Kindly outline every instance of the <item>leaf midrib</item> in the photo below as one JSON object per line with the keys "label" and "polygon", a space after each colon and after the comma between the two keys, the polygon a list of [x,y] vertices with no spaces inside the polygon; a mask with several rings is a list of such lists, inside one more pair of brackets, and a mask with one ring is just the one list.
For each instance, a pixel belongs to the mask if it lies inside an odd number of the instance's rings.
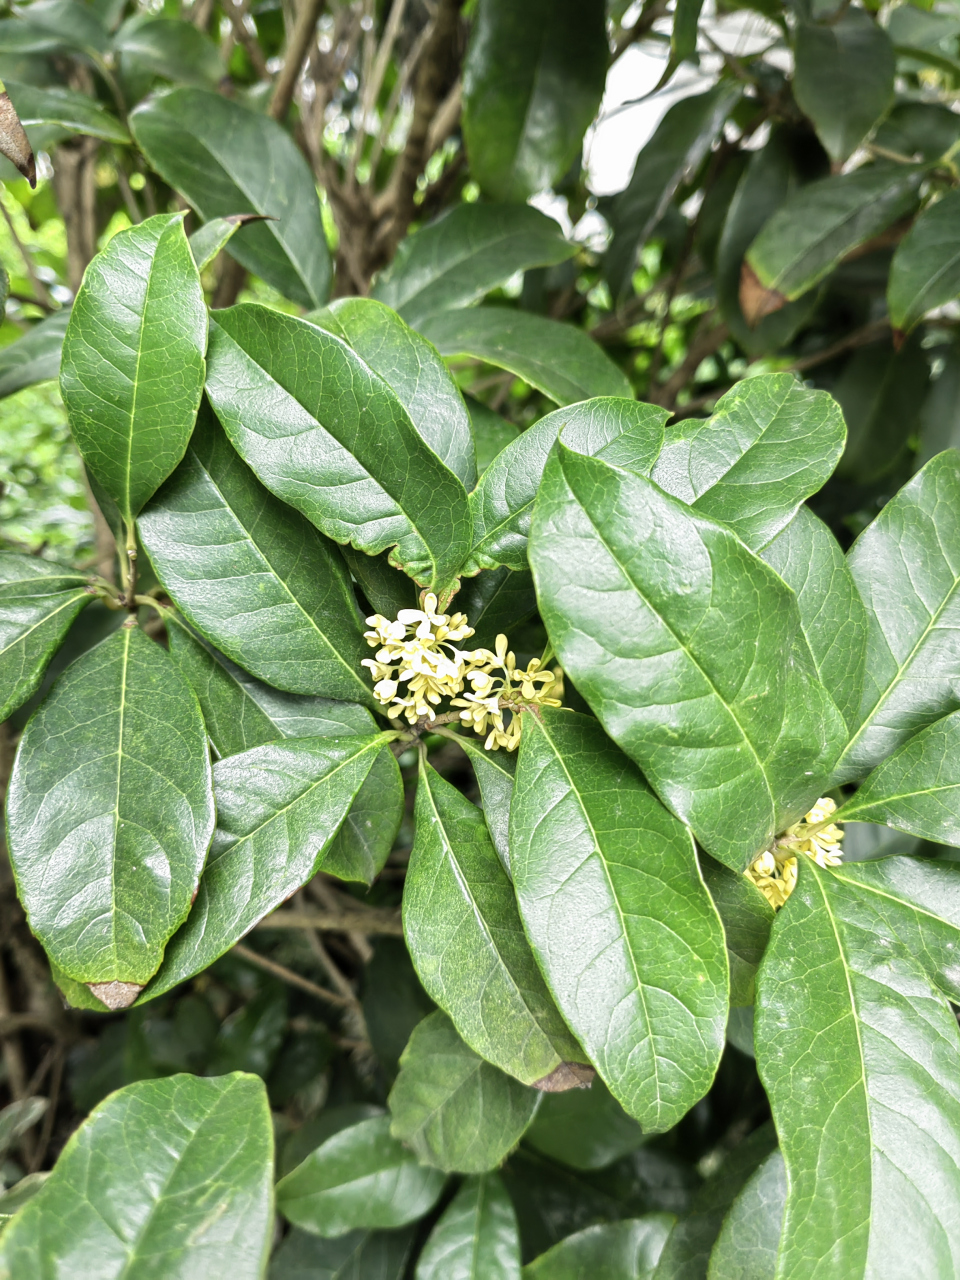
{"label": "leaf midrib", "polygon": [[17,646],[22,644],[37,630],[53,619],[61,612],[83,598],[86,590],[74,590],[71,594],[70,598],[54,609],[45,614],[42,619],[20,633],[5,647],[0,649],[0,659],[4,658],[7,654]]}

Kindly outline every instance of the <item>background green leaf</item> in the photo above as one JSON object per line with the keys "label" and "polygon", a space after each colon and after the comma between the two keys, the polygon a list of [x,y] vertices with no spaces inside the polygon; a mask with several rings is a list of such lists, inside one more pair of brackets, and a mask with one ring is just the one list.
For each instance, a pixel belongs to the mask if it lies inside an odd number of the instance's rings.
{"label": "background green leaf", "polygon": [[783,1212],[787,1194],[786,1170],[781,1153],[776,1149],[763,1161],[744,1186],[728,1212],[710,1257],[708,1280],[723,1280],[737,1274],[743,1280],[775,1280]]}
{"label": "background green leaf", "polygon": [[2,83],[12,102],[23,125],[56,124],[69,131],[121,144],[130,142],[129,136],[123,125],[100,106],[92,97],[66,88],[42,89],[30,84],[21,83],[6,77]]}
{"label": "background green leaf", "polygon": [[593,1226],[568,1237],[524,1268],[522,1280],[575,1280],[588,1275],[595,1280],[652,1280],[660,1257],[674,1220],[673,1215],[664,1213],[613,1223]]}
{"label": "background green leaf", "polygon": [[402,1280],[411,1249],[412,1229],[383,1232],[356,1231],[328,1240],[294,1228],[285,1238],[272,1258],[269,1273],[270,1280]]}
{"label": "background green leaf", "polygon": [[895,329],[906,332],[912,329],[926,313],[950,301],[960,293],[960,192],[949,192],[920,215],[896,250],[891,266],[887,295],[891,322]]}
{"label": "background green leaf", "polygon": [[58,378],[64,334],[70,317],[70,308],[64,308],[34,325],[24,336],[0,350],[0,399],[11,395],[24,388],[49,379]]}
{"label": "background green leaf", "polygon": [[494,1173],[486,1176],[466,1179],[428,1238],[417,1263],[416,1280],[520,1280],[520,1249],[516,1214],[500,1179]]}
{"label": "background green leaf", "polygon": [[641,1126],[626,1114],[598,1077],[586,1088],[545,1095],[529,1129],[524,1136],[524,1143],[547,1156],[577,1170],[588,1171],[605,1168],[646,1141]]}

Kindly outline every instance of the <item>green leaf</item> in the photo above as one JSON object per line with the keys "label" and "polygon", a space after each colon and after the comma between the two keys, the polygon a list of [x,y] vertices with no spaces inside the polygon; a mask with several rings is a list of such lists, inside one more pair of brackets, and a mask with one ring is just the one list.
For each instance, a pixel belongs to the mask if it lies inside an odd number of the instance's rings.
{"label": "green leaf", "polygon": [[527,568],[516,572],[502,567],[465,579],[452,607],[466,614],[475,633],[471,640],[473,646],[494,649],[497,635],[512,631],[536,611],[537,604],[532,575]]}
{"label": "green leaf", "polygon": [[640,472],[648,472],[661,450],[668,410],[620,397],[599,397],[550,413],[508,445],[490,464],[470,499],[474,525],[474,543],[465,571],[469,573],[502,565],[517,571],[527,569],[527,543],[534,504],[548,457],[561,429],[567,446]]}
{"label": "green leaf", "polygon": [[509,818],[516,768],[516,755],[502,750],[486,750],[478,739],[464,733],[456,739],[469,758],[480,790],[485,822],[495,849],[506,872],[510,875],[509,838]]}
{"label": "green leaf", "polygon": [[920,215],[896,250],[891,265],[887,294],[891,325],[897,330],[908,332],[930,311],[954,299],[960,292],[960,192],[949,192]]}
{"label": "green leaf", "polygon": [[344,298],[307,317],[310,322],[342,339],[392,388],[424,442],[460,480],[468,491],[475,487],[477,475],[476,458],[470,419],[460,391],[434,348],[384,304],[367,298]]}
{"label": "green leaf", "polygon": [[635,1219],[589,1227],[563,1240],[524,1268],[522,1280],[579,1280],[588,1276],[593,1280],[653,1280],[659,1259],[675,1219],[672,1214],[658,1213]]}
{"label": "green leaf", "polygon": [[179,609],[202,634],[237,663],[266,682],[290,692],[328,696],[375,705],[365,668],[360,665],[368,653],[349,576],[339,552],[309,522],[266,490],[237,455],[210,414],[204,412],[181,466],[139,517],[139,534],[158,578]]}
{"label": "green leaf", "polygon": [[664,214],[681,183],[692,176],[712,147],[730,113],[741,97],[740,85],[725,79],[703,94],[684,97],[669,108],[650,139],[639,153],[629,184],[613,201],[609,215],[615,236],[605,259],[605,272],[616,295],[624,293],[630,284],[638,247],[642,246]]}
{"label": "green leaf", "polygon": [[578,1170],[589,1171],[603,1169],[641,1146],[645,1140],[641,1127],[628,1116],[598,1078],[587,1088],[545,1095],[530,1127],[524,1136],[524,1144],[561,1163]]}
{"label": "green leaf", "polygon": [[432,1231],[419,1257],[416,1270],[416,1280],[520,1280],[520,1244],[516,1215],[509,1197],[499,1177],[491,1175],[466,1179],[457,1194]]}
{"label": "green leaf", "polygon": [[[320,698],[285,693],[256,680],[194,634],[176,614],[169,610],[165,615],[170,650],[197,695],[210,738],[219,756],[225,757],[286,737],[369,735],[378,728],[368,710],[357,705]],[[370,883],[383,868],[395,839],[403,813],[403,787],[396,760],[391,752],[380,752],[326,854],[323,869],[339,878]]]}
{"label": "green leaf", "polygon": [[449,1172],[480,1174],[497,1168],[517,1143],[530,1123],[542,1095],[484,1061],[463,1042],[447,1015],[438,1010],[417,1025],[400,1060],[400,1071],[389,1097],[392,1135],[414,1151],[421,1162]]}
{"label": "green leaf", "polygon": [[744,1186],[728,1212],[710,1257],[708,1280],[725,1280],[735,1275],[741,1280],[775,1280],[783,1213],[787,1192],[786,1172],[782,1154],[776,1149],[763,1161]]}
{"label": "green leaf", "polygon": [[199,277],[184,232],[182,214],[160,214],[117,234],[89,265],[72,310],[63,343],[60,385],[72,432],[87,468],[113,501],[128,524],[182,459],[192,432],[202,393],[207,320]]}
{"label": "green leaf", "polygon": [[131,71],[152,73],[176,82],[215,87],[224,72],[218,48],[206,33],[190,22],[171,17],[159,16],[141,12],[125,21],[114,36],[113,45],[121,60],[121,67],[125,73]]}
{"label": "green leaf", "polygon": [[433,316],[422,323],[419,329],[444,356],[468,355],[513,373],[557,403],[563,405],[598,396],[631,396],[631,389],[624,374],[583,329],[499,305],[448,312]]}
{"label": "green leaf", "polygon": [[71,1136],[49,1178],[0,1238],[0,1277],[4,1280],[55,1275],[117,1280],[136,1275],[144,1280],[182,1280],[201,1275],[210,1279],[259,1280],[265,1268],[273,1229],[273,1135],[265,1089],[259,1077],[237,1074],[211,1079],[182,1075],[134,1083],[108,1096]]}
{"label": "green leaf", "polygon": [[102,20],[92,6],[70,0],[43,0],[30,5],[30,21],[19,24],[34,32],[37,28],[52,35],[57,43],[73,50],[80,50],[95,57],[106,53],[110,46],[110,36]]}
{"label": "green leaf", "polygon": [[51,1174],[45,1172],[28,1175],[20,1180],[6,1191],[0,1194],[0,1233],[12,1221],[14,1217],[25,1204],[37,1194]]}
{"label": "green leaf", "polygon": [[26,334],[0,350],[0,399],[10,395],[26,387],[59,377],[63,339],[70,315],[70,308],[64,308],[32,326]]}
{"label": "green leaf", "polygon": [[[245,213],[216,218],[204,224],[189,236],[189,244],[191,253],[196,263],[198,271],[204,271],[243,225],[264,220],[264,215]],[[189,24],[177,22],[178,25],[190,30]]]}
{"label": "green leaf", "polygon": [[870,129],[885,111],[893,97],[895,58],[890,38],[872,15],[860,8],[846,7],[838,18],[822,24],[800,21],[795,40],[795,72],[793,82],[793,93],[800,108],[812,121],[825,148],[835,162],[845,161],[858,147]]}
{"label": "green leaf", "polygon": [[327,536],[372,555],[394,546],[391,562],[422,584],[440,593],[450,587],[469,548],[470,516],[464,487],[422,440],[396,395],[344,342],[308,323],[250,303],[218,312],[211,328],[207,391],[232,443],[269,490],[307,516]]}
{"label": "green leaf", "polygon": [[[955,1066],[960,1049],[960,1032],[948,1000],[958,999],[955,958],[960,928],[960,870],[913,858],[890,858],[825,870],[803,857],[798,883],[777,919],[759,976],[756,1021],[757,1065],[772,1108],[787,1171],[788,1193],[777,1275],[799,1280],[815,1275],[951,1275],[960,1267],[960,1242],[953,1227],[960,1209],[960,1087]],[[824,1194],[824,1186],[843,1187],[843,1195]]]}
{"label": "green leaf", "polygon": [[131,141],[125,127],[88,95],[63,88],[42,88],[5,78],[2,84],[16,110],[21,122],[25,127],[37,125],[58,125],[73,132],[121,144],[127,144]]}
{"label": "green leaf", "polygon": [[373,1118],[340,1131],[325,1142],[277,1185],[277,1208],[294,1225],[318,1235],[334,1237],[358,1228],[380,1229],[403,1226],[426,1215],[439,1198],[447,1178],[441,1171],[418,1163],[415,1155],[390,1136],[390,1117]]}
{"label": "green leaf", "polygon": [[507,0],[480,0],[464,66],[464,138],[470,161],[470,173],[491,198],[522,203],[528,196],[555,186],[578,157],[584,133],[594,118],[602,96],[609,57],[603,0],[530,0],[520,7]]}
{"label": "green leaf", "polygon": [[68,568],[32,556],[3,552],[0,556],[0,723],[30,698],[39,687],[48,663],[62,642],[75,618],[91,598],[87,577]]}
{"label": "green leaf", "polygon": [[187,921],[171,941],[162,966],[143,998],[152,999],[209,966],[271,911],[316,874],[333,839],[390,734],[352,735],[334,738],[304,737],[267,744],[217,762],[214,772],[218,824],[200,886]]}
{"label": "green leaf", "polygon": [[763,548],[762,557],[796,593],[802,627],[820,679],[850,727],[855,726],[862,694],[867,633],[866,611],[841,548],[827,526],[805,506],[801,506],[794,518],[773,541]]}
{"label": "green leaf", "polygon": [[858,539],[848,555],[848,563],[867,610],[868,630],[864,687],[857,729],[838,764],[839,777],[855,779],[864,775],[916,731],[958,707],[955,687],[960,619],[960,453],[950,449],[933,458],[884,508]]}
{"label": "green leaf", "polygon": [[31,1128],[47,1111],[49,1104],[47,1098],[37,1097],[25,1097],[11,1103],[0,1111],[0,1157],[5,1157],[16,1139]]}
{"label": "green leaf", "polygon": [[725,1213],[749,1177],[775,1146],[777,1140],[769,1122],[753,1132],[727,1155],[717,1172],[704,1183],[694,1198],[689,1212],[677,1222],[663,1250],[653,1280],[705,1280],[711,1249],[721,1228]]}
{"label": "green leaf", "polygon": [[869,484],[884,476],[903,475],[907,469],[904,465],[913,449],[913,439],[920,430],[921,412],[927,412],[926,398],[930,380],[930,363],[923,345],[923,333],[915,332],[897,352],[890,335],[860,347],[845,362],[831,389],[843,412],[848,430],[847,445],[837,470],[838,478]]}
{"label": "green leaf", "polygon": [[393,620],[402,608],[419,608],[417,586],[401,571],[391,566],[388,551],[375,556],[356,550],[348,544],[341,546],[341,552],[354,578],[373,610]]}
{"label": "green leaf", "polygon": [[897,101],[875,132],[874,139],[876,144],[901,155],[921,158],[930,161],[938,159],[947,152],[960,136],[960,118],[948,107],[939,103],[911,101]]}
{"label": "green leaf", "polygon": [[273,219],[247,227],[231,242],[229,253],[242,265],[294,301],[308,308],[322,305],[327,298],[332,272],[313,176],[292,138],[278,123],[217,93],[195,88],[181,88],[147,99],[131,113],[130,125],[136,141],[155,170],[187,200],[205,222],[240,212],[258,213]]}
{"label": "green leaf", "polygon": [[926,727],[905,742],[870,774],[857,791],[841,808],[842,819],[877,823],[943,844],[960,845],[960,712],[956,712]]}
{"label": "green leaf", "polygon": [[799,613],[793,592],[726,527],[708,521],[646,479],[570,451],[560,442],[545,471],[530,537],[529,554],[545,624],[562,665],[611,736],[641,768],[666,805],[691,826],[704,849],[738,871],[788,823],[807,810],[833,764],[845,736],[842,718],[819,683],[799,628]]}
{"label": "green leaf", "polygon": [[[706,517],[726,524],[753,550],[758,551],[786,527],[807,497],[820,489],[832,473],[843,451],[846,432],[840,408],[827,392],[808,389],[791,374],[765,374],[745,380],[721,398],[711,419],[686,418],[667,431],[664,446],[649,473],[656,484]],[[585,453],[571,439],[566,431],[563,443]]]}
{"label": "green leaf", "polygon": [[[135,626],[125,625],[68,667],[26,727],[15,762],[8,799],[9,846],[19,894],[31,926],[52,959],[73,979],[95,986],[94,995],[125,1008],[160,965],[167,940],[187,916],[215,824],[210,768],[199,705],[176,664]],[[119,986],[105,995],[102,983]]]}
{"label": "green leaf", "polygon": [[730,971],[730,1007],[748,1006],[754,1004],[754,979],[769,939],[774,912],[764,895],[748,879],[704,854],[701,859],[702,874],[723,925]]}
{"label": "green leaf", "polygon": [[326,1240],[295,1228],[285,1238],[271,1260],[269,1280],[403,1280],[412,1242],[412,1228],[389,1232],[354,1231],[332,1240]]}
{"label": "green leaf", "polygon": [[919,186],[925,172],[924,166],[878,161],[847,174],[832,176],[802,187],[773,214],[748,250],[745,260],[765,289],[780,296],[778,305],[800,297],[828,275],[846,255],[873,238],[916,206]]}
{"label": "green leaf", "polygon": [[582,1062],[582,1052],[553,1004],[527,943],[509,879],[500,863],[480,811],[422,760],[415,809],[416,830],[403,896],[404,931],[410,955],[426,991],[450,1017],[460,1035],[477,1054],[527,1085],[542,1082],[569,1061]]}
{"label": "green leaf", "polygon": [[521,915],[535,954],[559,1007],[613,1095],[647,1132],[665,1132],[708,1090],[720,1059],[727,1008],[728,976],[722,928],[698,869],[691,834],[656,800],[633,765],[611,744],[596,721],[576,713],[544,709],[541,716],[525,714],[510,822],[511,866]]}
{"label": "green leaf", "polygon": [[555,221],[527,205],[464,203],[454,206],[440,218],[401,241],[394,260],[377,279],[371,295],[396,310],[408,324],[418,328],[430,315],[470,305],[521,270],[558,264],[575,255],[577,247],[564,239]]}
{"label": "green leaf", "polygon": [[476,449],[478,475],[482,476],[487,468],[504,448],[518,438],[520,431],[516,425],[503,418],[477,399],[466,394],[465,399],[471,420]]}

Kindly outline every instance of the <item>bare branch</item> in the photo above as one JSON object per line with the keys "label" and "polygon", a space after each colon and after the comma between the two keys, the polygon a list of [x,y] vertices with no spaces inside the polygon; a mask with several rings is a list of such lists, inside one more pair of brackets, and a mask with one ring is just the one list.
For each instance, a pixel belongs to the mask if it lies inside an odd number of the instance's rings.
{"label": "bare branch", "polygon": [[284,119],[291,104],[304,61],[315,36],[317,22],[325,4],[325,0],[304,0],[303,6],[298,13],[295,25],[289,40],[283,67],[277,77],[267,114],[276,121]]}

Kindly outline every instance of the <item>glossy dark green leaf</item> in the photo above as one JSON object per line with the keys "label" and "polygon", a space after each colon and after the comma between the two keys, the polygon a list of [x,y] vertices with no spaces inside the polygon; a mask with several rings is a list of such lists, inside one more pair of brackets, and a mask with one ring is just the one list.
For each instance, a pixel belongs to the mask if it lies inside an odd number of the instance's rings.
{"label": "glossy dark green leaf", "polygon": [[324,736],[295,738],[260,746],[217,762],[213,770],[218,822],[206,868],[187,921],[171,941],[160,970],[143,998],[151,999],[206,968],[318,871],[325,855],[377,757],[392,735],[351,735],[332,738]]}
{"label": "glossy dark green leaf", "polygon": [[679,185],[696,171],[721,131],[727,117],[742,95],[737,83],[728,80],[720,82],[703,94],[685,97],[671,106],[638,156],[630,182],[625,190],[615,198],[609,215],[615,238],[606,256],[605,271],[616,294],[624,292],[630,283],[637,251],[663,216]]}
{"label": "glossy dark green leaf", "polygon": [[457,740],[471,761],[480,790],[484,817],[488,831],[501,862],[509,876],[510,870],[509,847],[509,815],[516,769],[516,755],[502,750],[487,751],[480,740],[464,732]]}
{"label": "glossy dark green leaf", "polygon": [[916,330],[897,352],[890,336],[853,351],[833,384],[832,392],[841,406],[848,429],[847,445],[837,469],[838,478],[868,484],[896,472],[902,477],[906,460],[920,427],[921,415],[930,382],[930,363],[923,345],[923,333]]}
{"label": "glossy dark green leaf", "polygon": [[426,444],[461,481],[468,492],[474,488],[477,476],[476,457],[470,418],[460,392],[435,349],[385,304],[367,298],[343,298],[320,311],[312,313],[307,317],[313,324],[341,338],[378,374],[390,385]]}
{"label": "glossy dark green leaf", "polygon": [[40,88],[4,77],[4,88],[15,108],[22,124],[26,127],[37,125],[58,125],[73,132],[120,144],[129,143],[130,138],[122,123],[101,107],[92,97],[66,88]]}
{"label": "glossy dark green leaf", "polygon": [[465,399],[471,420],[476,449],[478,475],[482,476],[484,472],[502,450],[519,436],[520,432],[517,426],[503,418],[477,399],[467,395]]}
{"label": "glossy dark green leaf", "polygon": [[528,568],[516,572],[501,566],[497,569],[484,571],[471,578],[464,579],[452,607],[466,614],[475,633],[471,640],[471,646],[494,649],[497,635],[511,632],[535,612],[537,605],[532,575]]}
{"label": "glossy dark green leaf", "polygon": [[603,92],[609,56],[603,0],[529,0],[520,7],[508,0],[480,0],[464,67],[464,139],[469,156],[471,174],[491,198],[522,203],[530,195],[556,185],[578,156],[584,134],[594,117]]}
{"label": "glossy dark green leaf", "polygon": [[[229,242],[238,230],[249,223],[265,220],[263,215],[245,213],[216,218],[204,224],[191,234],[189,238],[190,250],[199,271],[203,271]],[[177,25],[187,27],[187,24],[177,23]]]}
{"label": "glossy dark green leaf", "polygon": [[319,1114],[288,1135],[279,1152],[277,1161],[278,1177],[284,1176],[295,1168],[314,1150],[333,1135],[364,1120],[386,1115],[385,1108],[365,1103],[349,1103],[341,1106],[324,1106]]}
{"label": "glossy dark green leaf", "polygon": [[530,1127],[524,1136],[524,1144],[561,1163],[578,1170],[589,1171],[603,1169],[643,1144],[644,1136],[641,1127],[628,1116],[599,1079],[595,1079],[588,1088],[545,1095]]}
{"label": "glossy dark green leaf", "polygon": [[631,390],[625,375],[583,329],[529,313],[496,306],[490,306],[443,313],[430,317],[420,325],[421,332],[446,356],[466,354],[513,373],[562,406],[597,396],[631,397]]}
{"label": "glossy dark green leaf", "polygon": [[322,305],[326,300],[332,272],[313,175],[289,134],[274,121],[217,93],[195,88],[182,88],[145,100],[129,117],[133,136],[157,172],[186,198],[204,221],[242,212],[260,213],[274,219],[247,227],[230,242],[230,255],[292,300],[308,308]]}
{"label": "glossy dark green leaf", "polygon": [[668,410],[620,397],[596,397],[549,414],[523,433],[494,459],[469,499],[474,521],[474,545],[465,571],[470,572],[502,565],[517,571],[527,569],[527,541],[535,501],[546,461],[561,429],[567,446],[642,473],[648,472],[660,453]]}
{"label": "glossy dark green leaf", "polygon": [[873,137],[876,144],[903,156],[934,160],[945,154],[960,136],[960,120],[950,108],[940,103],[902,100],[894,105],[878,127]]}
{"label": "glossy dark green leaf", "polygon": [[217,47],[207,34],[192,23],[167,16],[156,16],[148,12],[141,12],[125,21],[114,36],[113,45],[120,58],[121,69],[126,73],[133,71],[159,75],[176,82],[215,87],[224,70]]}
{"label": "glossy dark green leaf", "polygon": [[653,1280],[706,1280],[709,1257],[727,1211],[748,1178],[776,1145],[776,1137],[769,1122],[753,1132],[727,1155],[720,1167],[702,1186],[693,1199],[689,1212],[680,1218],[670,1235],[661,1255]]}
{"label": "glossy dark green leaf", "polygon": [[869,775],[852,798],[843,805],[840,811],[844,819],[877,823],[943,844],[960,844],[960,712],[956,712],[928,726],[907,740]]}
{"label": "glossy dark green leaf", "polygon": [[568,450],[561,441],[545,472],[530,537],[529,554],[544,620],[559,660],[612,738],[637,762],[663,801],[690,826],[705,849],[738,871],[776,832],[807,810],[832,766],[846,736],[841,716],[819,683],[801,631],[794,593],[728,529],[705,519],[646,479]]}
{"label": "glossy dark green leaf", "polygon": [[204,412],[182,463],[140,517],[137,526],[155,572],[177,607],[204,636],[248,671],[280,689],[373,704],[371,686],[361,662],[369,653],[348,572],[339,552],[310,523],[267,491],[240,459],[208,412]]}
{"label": "glossy dark green leaf", "polygon": [[32,556],[3,552],[0,556],[0,723],[32,696],[39,686],[50,659],[59,647],[80,610],[91,601],[87,577],[63,566]]}
{"label": "glossy dark green leaf", "polygon": [[389,560],[389,552],[383,552],[375,556],[366,554],[347,544],[341,547],[341,552],[355,581],[359,586],[372,611],[392,619],[396,618],[401,608],[419,608],[417,585],[400,570],[393,567]]}
{"label": "glossy dark green leaf", "polygon": [[424,586],[440,591],[451,584],[468,550],[471,527],[466,494],[462,484],[422,440],[394,392],[341,340],[305,322],[256,305],[247,304],[219,312],[211,328],[207,389],[215,409],[235,447],[271,491],[307,516],[326,535],[372,555],[395,546],[391,560]]}
{"label": "glossy dark green leaf", "polygon": [[[374,733],[377,727],[369,711],[358,705],[321,698],[284,693],[253,678],[197,636],[172,611],[165,614],[170,650],[199,698],[207,732],[219,756],[229,756],[278,739],[314,736],[335,737]],[[399,828],[403,810],[403,788],[396,760],[391,752],[380,752],[324,858],[325,871],[344,879],[370,883],[383,867]]]}
{"label": "glossy dark green leaf", "polygon": [[891,324],[895,329],[906,332],[912,329],[926,313],[950,301],[960,293],[960,193],[950,192],[920,215],[896,250],[892,261],[887,294]]}
{"label": "glossy dark green leaf", "polygon": [[856,150],[870,129],[884,112],[892,100],[895,63],[893,47],[888,35],[871,14],[860,8],[848,7],[834,20],[822,24],[800,21],[795,40],[795,69],[793,90],[797,103],[814,124],[825,148],[835,162],[843,162]]}
{"label": "glossy dark green leaf", "polygon": [[708,1280],[726,1280],[734,1275],[740,1280],[776,1280],[777,1256],[787,1189],[785,1165],[780,1150],[774,1150],[763,1162],[749,1179],[728,1212],[710,1257]]}
{"label": "glossy dark green leaf", "polygon": [[64,308],[34,325],[20,338],[0,350],[0,399],[11,395],[25,387],[58,377],[60,367],[63,339],[70,315],[70,308]]}
{"label": "glossy dark green leaf", "polygon": [[702,874],[723,925],[730,970],[730,1003],[732,1007],[752,1005],[754,1000],[754,979],[768,941],[774,913],[763,894],[746,878],[706,855],[701,855]]}
{"label": "glossy dark green leaf", "polygon": [[123,519],[129,523],[182,459],[193,428],[203,388],[207,320],[199,277],[183,229],[183,214],[161,214],[117,234],[88,267],[65,333],[59,381],[72,432],[88,470],[117,506]]}
{"label": "glossy dark green leaf", "polygon": [[416,831],[403,896],[404,929],[409,952],[425,989],[452,1020],[461,1037],[477,1054],[527,1085],[542,1081],[568,1061],[583,1062],[582,1051],[568,1030],[551,999],[526,940],[510,881],[495,851],[481,812],[431,768],[422,763],[415,807]]}
{"label": "glossy dark green leaf", "polygon": [[187,916],[215,824],[209,762],[199,705],[174,661],[136,627],[124,626],[77,660],[61,676],[24,731],[11,779],[7,806],[10,853],[20,895],[32,928],[54,961],[73,979],[90,984],[134,984],[115,998],[127,1005],[159,966],[168,938]]}
{"label": "glossy dark green leaf", "polygon": [[762,557],[796,593],[802,630],[809,646],[819,677],[850,726],[855,724],[863,688],[867,627],[866,611],[841,548],[828,528],[805,506],[801,506],[794,518],[775,539],[762,549]]}
{"label": "glossy dark green leaf", "polygon": [[520,1139],[532,1119],[542,1095],[483,1060],[463,1042],[447,1015],[438,1010],[422,1021],[414,1031],[400,1061],[400,1071],[389,1096],[392,1135],[414,1151],[421,1162],[449,1172],[480,1174],[497,1168]]}
{"label": "glossy dark green leaf", "polygon": [[[816,1275],[951,1275],[960,1266],[960,1240],[952,1226],[960,1212],[960,1087],[955,1066],[960,1049],[960,1032],[950,1003],[959,997],[955,959],[960,931],[960,869],[915,858],[888,858],[825,870],[804,857],[797,886],[778,916],[759,976],[756,1021],[757,1065],[770,1101],[786,1166],[789,1187],[777,1275],[799,1280]],[[823,1190],[843,1187],[842,1196]]]}
{"label": "glossy dark green leaf", "polygon": [[653,1280],[658,1262],[674,1222],[673,1214],[661,1213],[614,1223],[592,1226],[566,1238],[524,1268],[522,1280],[611,1280]]}
{"label": "glossy dark green leaf", "polygon": [[[790,374],[764,374],[745,380],[721,398],[711,419],[685,418],[666,432],[664,445],[649,474],[658,485],[706,517],[727,524],[754,551],[761,549],[788,524],[806,498],[820,489],[832,473],[842,453],[846,434],[840,407],[826,392],[808,389]],[[582,450],[565,431],[563,439],[568,446]],[[618,461],[606,452],[599,454],[608,461]]]}
{"label": "glossy dark green leaf", "polygon": [[648,1133],[670,1129],[708,1089],[720,1059],[728,1000],[728,972],[721,925],[697,866],[691,833],[657,801],[632,763],[606,738],[598,722],[573,712],[544,709],[541,717],[525,714],[510,822],[511,866],[521,915],[536,957],[559,1007],[612,1094]]}
{"label": "glossy dark green leaf", "polygon": [[827,275],[849,253],[875,236],[916,206],[919,185],[925,172],[923,167],[880,161],[847,174],[829,177],[801,188],[772,216],[749,248],[746,259],[763,287],[789,301],[800,297]]}
{"label": "glossy dark green leaf", "polygon": [[53,1275],[118,1280],[136,1275],[139,1280],[259,1280],[265,1268],[273,1227],[273,1133],[264,1085],[257,1077],[236,1074],[208,1080],[185,1074],[134,1083],[108,1096],[71,1136],[50,1177],[0,1238],[0,1277],[6,1280]]}
{"label": "glossy dark green leaf", "polygon": [[403,1280],[412,1244],[412,1229],[383,1232],[356,1231],[328,1240],[294,1228],[285,1238],[271,1260],[268,1280]]}
{"label": "glossy dark green leaf", "polygon": [[512,204],[463,203],[454,206],[440,218],[402,241],[392,263],[377,279],[371,295],[396,310],[410,324],[418,328],[429,315],[470,305],[520,270],[559,264],[575,254],[577,247],[564,239],[556,222],[529,206]]}
{"label": "glossy dark green leaf", "polygon": [[336,1237],[358,1228],[381,1229],[403,1226],[424,1216],[438,1200],[446,1179],[441,1171],[418,1163],[415,1155],[390,1135],[390,1117],[373,1118],[343,1130],[328,1139],[277,1185],[277,1208],[294,1225],[321,1236]]}
{"label": "glossy dark green leaf", "polygon": [[960,453],[950,449],[932,459],[886,506],[858,539],[848,555],[850,569],[867,610],[868,630],[864,687],[857,729],[837,766],[844,778],[861,777],[918,729],[958,708],[955,683],[960,643]]}
{"label": "glossy dark green leaf", "polygon": [[515,1210],[500,1179],[494,1173],[486,1176],[466,1179],[457,1194],[432,1231],[418,1259],[414,1280],[520,1280],[520,1244]]}

